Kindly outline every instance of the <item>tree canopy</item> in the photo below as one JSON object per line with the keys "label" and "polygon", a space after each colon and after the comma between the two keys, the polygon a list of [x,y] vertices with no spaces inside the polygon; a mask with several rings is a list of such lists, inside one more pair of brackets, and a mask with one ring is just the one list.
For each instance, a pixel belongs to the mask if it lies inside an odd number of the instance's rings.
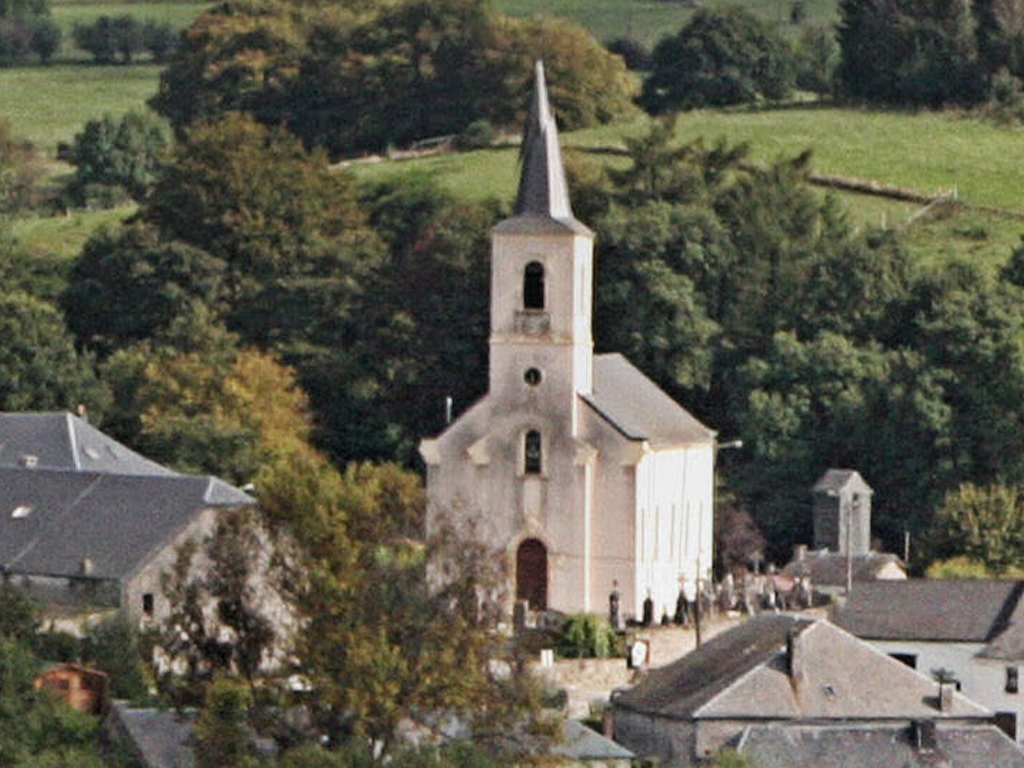
{"label": "tree canopy", "polygon": [[237,110],[247,111],[268,126],[285,125],[308,145],[325,148],[333,155],[383,149],[391,143],[405,145],[417,139],[459,132],[479,119],[504,126],[521,115],[534,59],[544,56],[557,86],[551,94],[554,107],[567,128],[606,122],[629,111],[636,83],[619,58],[610,54],[582,29],[567,22],[520,21],[502,17],[484,0],[410,0],[382,4],[374,10],[296,6],[280,0],[231,0],[200,16],[184,36],[182,45],[161,77],[161,87],[152,104],[181,132],[191,124]]}

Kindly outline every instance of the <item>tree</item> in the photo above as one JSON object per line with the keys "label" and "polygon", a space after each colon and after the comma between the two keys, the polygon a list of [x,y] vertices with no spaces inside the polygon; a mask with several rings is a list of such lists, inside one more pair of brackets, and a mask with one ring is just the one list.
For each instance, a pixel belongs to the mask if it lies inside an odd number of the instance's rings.
{"label": "tree", "polygon": [[91,54],[97,63],[114,63],[119,56],[122,64],[130,64],[136,55],[145,48],[145,38],[142,24],[130,14],[123,14],[115,17],[102,15],[91,24],[76,23],[73,29],[75,44],[81,49]]}
{"label": "tree", "polygon": [[270,130],[244,116],[232,115],[221,122],[193,129],[187,143],[179,144],[141,215],[158,228],[164,240],[177,240],[202,248],[225,265],[224,285],[231,304],[228,325],[250,343],[263,345],[276,341],[316,341],[319,335],[345,334],[355,295],[381,257],[380,245],[358,203],[354,182],[346,173],[331,173],[322,153],[308,153],[296,139],[282,130]]}
{"label": "tree", "polygon": [[78,343],[106,357],[115,350],[165,334],[177,320],[190,314],[196,304],[207,307],[215,317],[223,313],[225,264],[204,251],[178,241],[162,241],[154,226],[133,222],[118,232],[100,231],[87,240],[82,252],[72,265],[66,289],[60,300]]}
{"label": "tree", "polygon": [[17,213],[38,204],[40,200],[39,183],[43,175],[43,158],[34,146],[29,142],[14,136],[9,123],[0,119],[0,215]]}
{"label": "tree", "polygon": [[200,317],[190,329],[187,318],[170,329],[184,334],[183,342],[151,345],[145,342],[114,355],[103,368],[120,403],[118,417],[110,432],[157,460],[185,472],[217,475],[238,483],[248,483],[261,464],[274,454],[308,450],[309,422],[305,395],[297,385],[294,372],[269,355],[252,349],[238,350],[231,335]]}
{"label": "tree", "polygon": [[238,110],[250,113],[267,126],[285,125],[308,146],[325,148],[332,156],[387,147],[439,135],[459,133],[477,120],[503,126],[516,118],[535,58],[543,55],[553,75],[552,102],[564,125],[573,127],[607,121],[628,111],[636,83],[619,58],[610,54],[580,28],[567,22],[504,19],[482,0],[404,0],[368,8],[350,2],[337,14],[307,7],[301,15],[292,6],[273,0],[227,3],[202,16],[184,33],[181,46],[163,75],[153,105],[181,134],[190,125]]}
{"label": "tree", "polygon": [[228,680],[218,680],[207,689],[203,706],[196,724],[196,745],[194,751],[197,768],[255,768],[260,764],[257,760],[253,735],[247,724],[250,708],[253,704],[251,692],[243,686]]}
{"label": "tree", "polygon": [[53,56],[59,49],[63,36],[63,32],[57,24],[48,18],[41,18],[36,20],[31,24],[29,46],[33,52],[38,56],[43,64],[49,64]]}
{"label": "tree", "polygon": [[910,0],[840,0],[841,18],[838,35],[841,53],[837,76],[842,94],[871,102],[936,107],[949,103],[970,104],[982,96],[973,21],[969,5],[961,0],[932,0],[925,2]]}
{"label": "tree", "polygon": [[397,748],[396,724],[403,719],[429,718],[438,711],[460,716],[473,725],[481,740],[505,732],[512,722],[529,722],[532,689],[517,673],[503,679],[494,676],[495,664],[507,642],[494,634],[499,580],[494,555],[447,532],[428,542],[425,548],[401,536],[405,523],[383,522],[397,514],[399,520],[418,518],[422,513],[422,496],[393,505],[388,499],[401,499],[414,480],[393,472],[359,471],[342,478],[315,457],[294,457],[266,469],[257,480],[261,502],[270,519],[292,533],[303,552],[292,580],[304,628],[298,650],[304,672],[311,678],[323,716],[332,714],[330,732],[343,741],[345,732],[358,743],[377,745],[379,761],[386,761]]}
{"label": "tree", "polygon": [[[172,608],[157,643],[172,663],[161,682],[163,688],[190,699],[212,691],[209,684],[219,676],[236,677],[247,685],[252,696],[256,694],[256,681],[273,659],[282,659],[296,627],[288,622],[288,612],[279,596],[281,591],[276,560],[284,552],[276,552],[259,513],[252,509],[238,509],[221,516],[212,534],[205,540],[187,542],[179,548],[174,567],[164,575],[163,592]],[[183,662],[187,671],[182,677],[175,666]]]}
{"label": "tree", "polygon": [[932,532],[931,550],[933,558],[945,558],[960,556],[981,564],[992,573],[1001,574],[1019,566],[1024,556],[1024,496],[1017,486],[995,485],[981,486],[965,483],[947,495],[937,511]]}
{"label": "tree", "polygon": [[82,659],[108,674],[113,698],[139,700],[148,694],[148,686],[137,625],[125,612],[119,611],[89,629],[83,641]]}
{"label": "tree", "polygon": [[138,201],[144,200],[157,179],[159,169],[170,144],[160,122],[148,116],[136,113],[127,113],[117,120],[108,115],[101,119],[88,121],[81,132],[76,134],[71,152],[71,162],[76,168],[69,185],[69,194],[78,205],[88,204],[95,195],[95,187],[119,188]]}
{"label": "tree", "polygon": [[91,413],[102,414],[107,403],[107,393],[95,376],[90,358],[76,351],[59,312],[51,306],[24,293],[0,294],[0,410],[73,410],[80,404],[87,405]]}
{"label": "tree", "polygon": [[751,12],[739,6],[728,6],[718,9],[701,9],[674,35],[664,39],[653,49],[651,75],[645,81],[641,102],[647,111],[656,114],[686,108],[744,103],[759,99],[778,100],[788,95],[793,83],[793,60],[788,45],[781,36]]}

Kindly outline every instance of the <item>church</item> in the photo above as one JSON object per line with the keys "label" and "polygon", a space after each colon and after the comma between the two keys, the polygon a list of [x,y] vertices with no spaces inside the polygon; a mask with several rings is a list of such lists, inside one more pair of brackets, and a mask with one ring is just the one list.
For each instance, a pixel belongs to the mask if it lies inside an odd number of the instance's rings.
{"label": "church", "polygon": [[513,215],[493,228],[492,239],[488,393],[435,438],[423,440],[419,449],[427,467],[428,531],[443,518],[477,537],[507,558],[510,593],[536,610],[606,613],[612,590],[619,592],[622,616],[639,616],[649,595],[657,618],[673,611],[682,579],[708,578],[712,564],[715,433],[689,414],[620,354],[594,354],[591,331],[594,233],[576,219],[571,211],[555,120],[549,106],[542,64],[538,63],[534,91],[522,141],[520,179]]}

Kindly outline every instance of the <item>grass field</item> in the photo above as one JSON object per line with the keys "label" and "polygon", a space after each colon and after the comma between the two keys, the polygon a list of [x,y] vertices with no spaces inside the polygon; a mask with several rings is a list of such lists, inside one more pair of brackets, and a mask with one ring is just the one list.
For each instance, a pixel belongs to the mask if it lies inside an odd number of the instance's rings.
{"label": "grass field", "polygon": [[[663,37],[675,32],[685,24],[697,7],[698,3],[651,0],[496,0],[496,6],[504,13],[514,16],[546,15],[571,18],[587,28],[599,40],[607,40],[623,36],[632,37],[650,48]],[[781,23],[785,32],[792,28],[788,25],[793,0],[738,0],[738,3],[749,8],[768,20]],[[837,17],[837,0],[803,0],[807,21],[815,23],[833,23]],[[736,4],[737,0],[706,0],[700,6]]]}
{"label": "grass field", "polygon": [[58,64],[53,66],[0,69],[0,119],[8,121],[16,135],[27,138],[52,157],[58,142],[71,140],[87,120],[107,114],[118,115],[128,111],[144,109],[146,100],[157,91],[160,68],[154,65],[104,66]]}
{"label": "grass field", "polygon": [[30,253],[46,256],[60,260],[69,259],[78,255],[83,245],[91,234],[104,227],[114,227],[136,210],[133,204],[108,210],[92,211],[78,211],[66,216],[33,216],[20,218],[13,220],[13,233],[19,243]]}
{"label": "grass field", "polygon": [[[682,115],[676,127],[680,141],[704,141],[750,142],[752,160],[766,162],[812,149],[814,171],[873,180],[927,194],[955,189],[966,207],[943,210],[917,220],[903,236],[924,263],[960,257],[986,263],[1001,262],[1020,239],[1024,224],[1024,132],[956,114],[881,112],[812,108],[748,112],[695,112]],[[410,172],[427,173],[452,192],[470,199],[498,198],[509,202],[515,194],[516,149],[503,149],[352,166],[353,173],[367,180],[395,178]],[[861,194],[838,193],[848,210],[851,223],[857,228],[900,227],[920,210],[922,205]],[[621,146],[623,136],[644,131],[643,119],[632,123],[581,131],[562,136],[568,158],[575,153],[590,161],[609,162],[608,156],[585,151],[592,148]]]}

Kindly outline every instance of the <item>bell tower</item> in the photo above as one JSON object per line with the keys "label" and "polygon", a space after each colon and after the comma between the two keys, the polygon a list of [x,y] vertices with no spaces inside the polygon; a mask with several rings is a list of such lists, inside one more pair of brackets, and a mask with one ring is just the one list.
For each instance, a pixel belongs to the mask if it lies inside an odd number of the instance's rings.
{"label": "bell tower", "polygon": [[542,62],[537,63],[532,99],[521,145],[519,186],[513,215],[496,225],[492,237],[490,368],[489,389],[491,396],[512,407],[573,414],[573,433],[575,429],[576,394],[589,394],[592,388],[592,348],[591,323],[593,265],[593,233],[572,216],[555,120],[550,109]]}

